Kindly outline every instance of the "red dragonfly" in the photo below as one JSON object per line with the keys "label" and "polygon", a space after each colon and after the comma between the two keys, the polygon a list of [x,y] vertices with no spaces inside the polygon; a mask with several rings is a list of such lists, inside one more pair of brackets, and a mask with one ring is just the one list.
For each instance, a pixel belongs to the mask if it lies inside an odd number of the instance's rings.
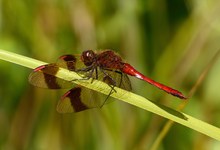
{"label": "red dragonfly", "polygon": [[35,86],[43,88],[55,89],[68,88],[73,88],[65,93],[62,97],[57,106],[57,111],[61,113],[76,112],[82,111],[88,109],[98,107],[100,107],[106,102],[98,98],[100,94],[97,92],[84,87],[78,85],[74,87],[72,81],[67,81],[63,79],[59,78],[55,76],[58,71],[60,67],[65,68],[71,71],[74,71],[82,75],[84,79],[89,79],[91,78],[103,81],[113,88],[112,89],[109,95],[113,92],[115,86],[130,91],[131,87],[130,81],[127,75],[133,76],[137,78],[145,81],[168,93],[181,99],[187,99],[181,92],[157,82],[145,76],[132,67],[130,64],[123,62],[120,56],[111,50],[106,50],[97,52],[97,53],[92,50],[87,50],[82,53],[80,57],[76,55],[64,55],[60,57],[57,63],[53,63],[37,67],[29,76],[29,82]]}

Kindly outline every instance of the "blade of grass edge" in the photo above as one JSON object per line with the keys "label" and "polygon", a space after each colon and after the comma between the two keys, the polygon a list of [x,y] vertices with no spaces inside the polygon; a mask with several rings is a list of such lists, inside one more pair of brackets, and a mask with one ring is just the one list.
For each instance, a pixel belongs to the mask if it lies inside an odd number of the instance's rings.
{"label": "blade of grass edge", "polygon": [[[211,60],[204,69],[191,89],[187,97],[191,97],[196,91],[201,84],[204,80],[208,73],[214,65],[216,61],[217,61],[220,55],[220,48],[216,53]],[[174,122],[170,120],[169,121],[168,120],[162,129],[160,133],[157,137],[152,145],[151,150],[156,150],[159,146],[159,145],[163,139],[169,131],[172,126],[174,125]],[[188,101],[184,101],[186,102],[182,102],[176,109],[178,111],[182,111],[188,103]]]}
{"label": "blade of grass edge", "polygon": [[[178,123],[183,125],[208,136],[220,141],[220,129],[207,123],[195,118],[191,117],[191,116],[175,110],[160,104],[158,104],[145,98],[135,94],[116,87],[115,89],[118,93],[113,93],[111,96],[115,98],[123,101],[133,105],[151,112]],[[74,82],[75,83],[88,88],[102,93],[108,95],[109,93],[110,87],[106,84],[103,82],[95,80],[91,83],[91,81],[77,80],[71,81],[74,79],[79,79],[81,78],[77,73],[61,68],[56,76],[63,79]],[[33,68],[46,64],[45,62],[40,61],[24,56],[20,55],[0,49],[0,59],[7,61],[24,66],[24,67]]]}

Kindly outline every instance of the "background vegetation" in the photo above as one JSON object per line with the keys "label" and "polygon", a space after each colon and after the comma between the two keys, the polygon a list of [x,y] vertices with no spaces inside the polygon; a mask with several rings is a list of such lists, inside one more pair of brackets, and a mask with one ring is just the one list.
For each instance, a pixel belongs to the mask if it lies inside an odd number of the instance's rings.
{"label": "background vegetation", "polygon": [[[86,49],[112,49],[121,54],[123,58],[149,77],[180,90],[187,95],[198,79],[202,72],[213,58],[220,47],[219,9],[220,3],[216,0],[209,1],[165,0],[154,1],[150,0],[121,0],[117,1],[111,0],[107,1],[95,0],[91,1],[87,0],[34,0],[30,1],[26,0],[16,1],[0,0],[0,48],[48,62],[53,62],[61,55],[69,53],[74,54],[79,54]],[[0,149],[110,149],[149,149],[152,145],[160,132],[166,121],[165,119],[122,102],[116,101],[105,106],[101,109],[95,109],[75,114],[58,114],[55,108],[59,97],[66,91],[55,91],[35,88],[29,84],[27,78],[32,70],[0,60]],[[186,107],[184,112],[219,127],[220,103],[220,96],[219,87],[220,61],[217,61],[192,97]],[[175,124],[168,133],[160,144],[158,149],[176,149],[180,150],[191,149],[216,149],[220,146],[219,142],[185,127]],[[133,92],[173,108],[177,107],[182,101],[132,77]]]}

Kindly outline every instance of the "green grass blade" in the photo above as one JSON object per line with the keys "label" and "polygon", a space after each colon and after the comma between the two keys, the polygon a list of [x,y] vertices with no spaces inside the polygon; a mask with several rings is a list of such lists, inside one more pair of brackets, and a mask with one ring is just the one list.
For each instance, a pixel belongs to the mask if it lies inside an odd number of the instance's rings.
{"label": "green grass blade", "polygon": [[[217,52],[208,64],[204,69],[198,78],[198,80],[197,80],[192,88],[189,93],[188,97],[192,97],[192,96],[197,90],[200,86],[201,84],[204,80],[206,76],[207,76],[211,69],[214,65],[218,59],[220,55],[220,50],[217,51]],[[153,144],[151,148],[151,150],[156,150],[163,139],[169,131],[170,129],[174,124],[174,122],[170,120],[168,121],[167,121],[160,133],[157,137]],[[181,103],[176,110],[182,111],[187,105],[189,103]]]}
{"label": "green grass blade", "polygon": [[[111,94],[111,96],[122,101],[126,102],[130,104],[146,110],[156,114],[173,121],[183,125],[208,136],[220,141],[220,129],[207,123],[193,117],[189,115],[182,113],[160,104],[158,104],[147,99],[143,97],[116,87],[115,90],[118,92],[116,93]],[[2,50],[0,50],[0,59],[24,66],[30,68],[34,68],[41,65],[45,64],[45,62],[43,62],[23,56]],[[91,81],[88,81],[78,80],[73,82],[80,85],[107,95],[109,94],[110,87],[106,84],[103,82],[95,80],[91,83]],[[80,79],[81,77],[76,73],[71,71],[71,72],[65,69],[61,69],[57,75],[57,77],[70,81],[72,81],[72,79]]]}

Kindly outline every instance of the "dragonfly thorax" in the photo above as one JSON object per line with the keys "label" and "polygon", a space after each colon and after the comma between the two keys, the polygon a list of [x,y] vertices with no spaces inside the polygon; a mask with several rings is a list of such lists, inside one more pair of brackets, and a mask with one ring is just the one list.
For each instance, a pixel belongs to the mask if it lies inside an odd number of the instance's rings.
{"label": "dragonfly thorax", "polygon": [[115,69],[119,69],[121,68],[123,63],[121,57],[120,57],[115,53],[113,51],[107,50],[99,54],[97,54],[96,62],[97,60],[97,66],[98,66],[102,68]]}

